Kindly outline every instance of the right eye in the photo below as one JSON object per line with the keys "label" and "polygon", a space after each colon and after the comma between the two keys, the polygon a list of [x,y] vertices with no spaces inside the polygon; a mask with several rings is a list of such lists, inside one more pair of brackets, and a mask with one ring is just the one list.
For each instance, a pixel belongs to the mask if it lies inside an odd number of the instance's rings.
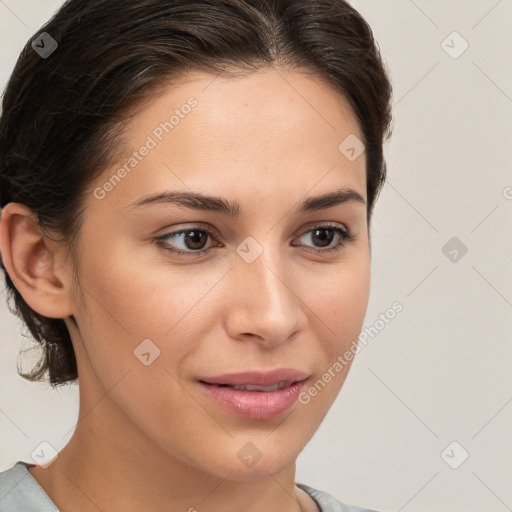
{"label": "right eye", "polygon": [[[206,250],[204,248],[209,238],[214,238],[212,230],[207,227],[192,226],[190,227],[177,230],[158,237],[155,239],[160,246],[165,250],[178,254],[191,255],[200,255],[205,254]],[[181,244],[181,248],[168,242],[171,240],[177,244]]]}

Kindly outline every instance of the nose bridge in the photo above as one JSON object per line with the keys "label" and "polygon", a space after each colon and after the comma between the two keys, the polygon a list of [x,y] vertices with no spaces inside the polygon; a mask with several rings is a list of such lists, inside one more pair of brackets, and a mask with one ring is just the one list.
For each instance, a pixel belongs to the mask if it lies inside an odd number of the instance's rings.
{"label": "nose bridge", "polygon": [[291,284],[290,268],[287,267],[282,247],[274,241],[272,236],[268,235],[261,243],[254,238],[248,237],[238,246],[232,277],[235,282],[235,292],[232,307],[230,312],[232,335],[251,334],[257,335],[266,340],[275,342],[284,341],[298,328],[299,310],[299,302],[293,291]]}

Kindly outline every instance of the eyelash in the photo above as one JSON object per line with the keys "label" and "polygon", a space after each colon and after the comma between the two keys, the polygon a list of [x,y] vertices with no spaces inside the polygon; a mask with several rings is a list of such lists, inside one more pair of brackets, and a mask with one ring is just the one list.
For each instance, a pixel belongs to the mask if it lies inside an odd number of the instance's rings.
{"label": "eyelash", "polygon": [[[179,255],[192,256],[202,255],[206,253],[208,249],[183,251],[172,248],[165,244],[165,240],[172,236],[175,236],[193,231],[197,231],[207,233],[210,238],[215,238],[215,234],[212,228],[200,226],[193,226],[181,229],[155,238],[155,240],[162,249]],[[347,229],[343,229],[336,225],[318,225],[304,232],[299,238],[313,231],[322,229],[335,231],[340,236],[340,240],[338,244],[333,247],[330,247],[326,249],[313,249],[313,252],[320,253],[328,253],[332,251],[339,251],[355,240],[355,236]]]}

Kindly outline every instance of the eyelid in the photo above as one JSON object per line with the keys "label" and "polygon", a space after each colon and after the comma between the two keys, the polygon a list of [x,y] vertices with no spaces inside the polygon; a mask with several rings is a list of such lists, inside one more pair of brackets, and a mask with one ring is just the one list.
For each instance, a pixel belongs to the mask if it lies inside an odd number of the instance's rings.
{"label": "eyelid", "polygon": [[297,236],[301,236],[306,233],[316,228],[320,229],[323,228],[339,229],[347,233],[351,232],[349,228],[345,224],[332,221],[313,221],[306,224],[300,229],[299,233],[302,233]]}

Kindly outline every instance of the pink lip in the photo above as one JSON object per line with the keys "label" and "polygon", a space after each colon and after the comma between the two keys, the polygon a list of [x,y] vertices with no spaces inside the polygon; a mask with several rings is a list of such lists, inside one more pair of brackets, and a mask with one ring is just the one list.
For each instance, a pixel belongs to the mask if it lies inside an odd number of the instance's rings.
{"label": "pink lip", "polygon": [[[270,420],[282,414],[296,402],[308,376],[306,373],[291,369],[277,369],[266,373],[254,371],[226,374],[216,377],[200,379],[200,385],[206,392],[207,396],[215,400],[218,405],[228,411],[249,419],[260,420]],[[286,380],[290,385],[284,388],[271,391],[249,391],[239,390],[229,387],[220,387],[221,384],[236,385],[249,385],[266,386],[275,384]]]}
{"label": "pink lip", "polygon": [[246,385],[252,385],[267,386],[275,384],[282,381],[296,382],[307,378],[309,374],[290,368],[280,368],[265,372],[255,371],[251,371],[225,374],[213,377],[205,377],[198,380],[210,384]]}

